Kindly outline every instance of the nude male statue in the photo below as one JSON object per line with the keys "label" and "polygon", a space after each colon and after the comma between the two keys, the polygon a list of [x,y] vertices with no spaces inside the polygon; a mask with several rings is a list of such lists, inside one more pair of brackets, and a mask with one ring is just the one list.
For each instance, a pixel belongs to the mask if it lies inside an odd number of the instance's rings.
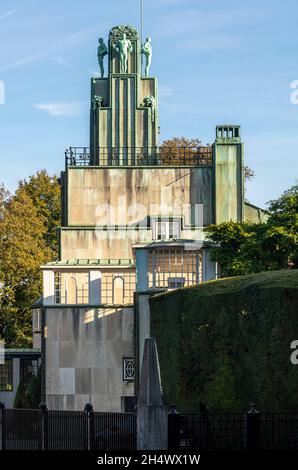
{"label": "nude male statue", "polygon": [[104,65],[103,61],[106,54],[107,56],[108,52],[107,47],[104,42],[103,38],[99,38],[98,54],[98,60],[100,68],[101,74],[101,78],[105,77],[104,76]]}
{"label": "nude male statue", "polygon": [[133,51],[133,47],[131,42],[130,40],[126,38],[126,34],[124,32],[121,39],[120,38],[118,42],[115,47],[115,51],[119,54],[120,60],[120,73],[127,73],[128,67],[128,54]]}
{"label": "nude male statue", "polygon": [[152,50],[151,39],[152,38],[148,37],[142,48],[142,52],[145,56],[146,59],[145,76],[147,79],[149,76],[149,71],[151,63],[152,57]]}

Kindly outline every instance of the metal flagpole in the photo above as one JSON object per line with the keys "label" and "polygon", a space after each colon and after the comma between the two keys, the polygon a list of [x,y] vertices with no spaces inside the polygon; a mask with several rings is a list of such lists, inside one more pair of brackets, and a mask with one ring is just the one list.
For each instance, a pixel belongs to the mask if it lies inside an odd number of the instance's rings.
{"label": "metal flagpole", "polygon": [[143,72],[143,55],[142,51],[143,43],[143,33],[144,15],[144,4],[143,0],[141,0],[141,66],[142,70],[141,71],[141,76]]}

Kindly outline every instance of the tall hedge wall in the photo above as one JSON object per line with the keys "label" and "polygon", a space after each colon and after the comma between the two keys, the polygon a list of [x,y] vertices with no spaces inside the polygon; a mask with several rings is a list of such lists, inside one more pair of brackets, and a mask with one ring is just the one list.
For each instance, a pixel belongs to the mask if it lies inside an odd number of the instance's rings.
{"label": "tall hedge wall", "polygon": [[220,280],[189,288],[185,288],[155,296],[150,299],[151,311],[151,328],[157,342],[161,371],[161,376],[164,395],[168,404],[174,403],[180,411],[198,412],[202,403],[211,410],[222,411],[227,410],[244,411],[252,401],[256,402],[258,409],[263,411],[294,410],[298,411],[298,365],[291,364],[290,359],[291,352],[290,345],[293,340],[298,339],[298,270],[286,270]]}

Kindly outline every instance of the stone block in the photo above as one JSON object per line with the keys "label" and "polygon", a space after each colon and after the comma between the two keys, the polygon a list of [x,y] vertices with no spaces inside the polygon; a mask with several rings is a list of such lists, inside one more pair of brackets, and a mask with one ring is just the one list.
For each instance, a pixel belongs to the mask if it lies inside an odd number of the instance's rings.
{"label": "stone block", "polygon": [[58,368],[59,379],[58,390],[58,394],[75,394],[75,368],[60,368],[59,370]]}
{"label": "stone block", "polygon": [[91,370],[90,368],[86,368],[82,369],[81,368],[77,368],[76,370],[75,368],[75,393],[78,394],[86,394],[90,393],[91,385]]}

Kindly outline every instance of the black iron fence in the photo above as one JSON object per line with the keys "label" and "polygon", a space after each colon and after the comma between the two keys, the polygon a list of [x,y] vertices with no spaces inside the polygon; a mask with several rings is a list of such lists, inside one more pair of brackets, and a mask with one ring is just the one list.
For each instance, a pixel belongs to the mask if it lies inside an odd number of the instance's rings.
{"label": "black iron fence", "polygon": [[169,413],[169,449],[174,450],[180,449],[189,450],[197,450],[201,451],[208,450],[298,450],[298,413],[259,413],[256,409],[254,404],[248,413],[216,413],[178,414],[173,406]]}
{"label": "black iron fence", "polygon": [[[47,410],[46,405],[41,405],[39,410],[7,409],[0,407],[0,449],[5,450],[135,450],[137,446],[136,413],[118,413],[94,412],[92,406],[87,404],[84,411],[63,411]],[[201,451],[214,450],[298,450],[298,413],[259,413],[253,405],[248,413],[217,413],[179,414],[172,406],[168,418],[168,446],[169,450]]]}
{"label": "black iron fence", "polygon": [[91,405],[86,405],[85,411],[63,411],[47,410],[46,405],[41,405],[39,410],[8,409],[0,408],[0,449],[5,450],[111,450],[136,450],[136,416],[132,413],[106,413],[94,412]]}
{"label": "black iron fence", "polygon": [[114,166],[177,166],[181,165],[194,166],[212,166],[212,147],[203,146],[199,147],[168,147],[162,146],[160,147],[114,147],[108,148],[102,147],[95,149],[91,149],[87,147],[71,147],[65,151],[66,166]]}

